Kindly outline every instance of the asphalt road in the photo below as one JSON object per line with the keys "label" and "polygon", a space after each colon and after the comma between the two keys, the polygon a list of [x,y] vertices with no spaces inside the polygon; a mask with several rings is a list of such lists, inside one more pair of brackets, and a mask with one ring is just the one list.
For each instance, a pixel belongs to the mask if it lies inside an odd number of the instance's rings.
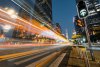
{"label": "asphalt road", "polygon": [[32,65],[34,64],[32,63],[34,63],[44,58],[45,58],[50,55],[55,55],[55,54],[60,52],[62,50],[68,46],[62,45],[56,45],[54,46],[47,46],[43,47],[45,46],[38,47],[40,46],[34,47],[29,47],[19,48],[15,48],[11,49],[13,48],[9,49],[11,48],[8,49],[4,48],[0,50],[0,67],[27,67],[25,66],[29,67],[27,66],[32,67],[36,67]]}

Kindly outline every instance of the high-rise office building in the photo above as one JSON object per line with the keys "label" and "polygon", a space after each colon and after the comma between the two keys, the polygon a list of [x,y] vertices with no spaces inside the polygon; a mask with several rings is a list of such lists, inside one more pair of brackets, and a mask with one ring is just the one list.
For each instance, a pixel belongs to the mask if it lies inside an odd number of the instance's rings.
{"label": "high-rise office building", "polygon": [[[52,0],[9,0],[11,1],[6,0],[7,2],[5,2],[5,6],[6,4],[6,3],[10,4],[6,7],[9,8],[13,7],[11,8],[14,9],[15,12],[16,10],[16,15],[17,13],[18,17],[20,17],[25,20],[29,22],[28,23],[34,24],[36,20],[36,24],[37,23],[41,24],[42,27],[42,23],[48,24],[48,27],[50,23],[51,25],[52,19]],[[32,34],[31,31],[30,33],[31,27],[27,25],[23,25],[25,24],[21,22],[19,22],[21,25],[22,23],[22,25],[27,27],[27,29],[22,28],[21,31],[19,28],[21,28],[21,27],[17,27],[18,29],[17,30],[15,26],[13,30],[15,30],[11,33],[13,33],[12,37],[17,38],[24,39],[30,36],[31,35],[33,35],[33,32]],[[23,33],[25,32],[29,32],[28,35],[29,33],[29,36],[27,36],[27,33]],[[35,36],[35,34],[36,34],[38,33],[34,33]],[[45,26],[47,27],[46,24]]]}
{"label": "high-rise office building", "polygon": [[[20,0],[22,1],[18,0],[13,0],[14,2],[21,6],[22,9],[20,9],[20,12],[23,12],[19,14],[26,19],[27,19],[27,17],[35,18],[37,20],[41,23],[51,24],[52,20],[52,0]],[[23,16],[23,14],[24,14],[24,15]]]}
{"label": "high-rise office building", "polygon": [[86,2],[86,3],[88,10],[89,14],[92,15],[97,14],[95,13],[100,12],[100,5],[99,0],[85,0]]}
{"label": "high-rise office building", "polygon": [[61,34],[62,33],[60,24],[58,23],[54,24],[56,25],[55,28],[56,31]]}
{"label": "high-rise office building", "polygon": [[68,40],[68,30],[66,30],[66,37]]}
{"label": "high-rise office building", "polygon": [[52,19],[52,0],[35,0],[35,4],[34,9],[36,11],[37,15],[39,15],[42,19],[46,21],[46,23],[50,23],[51,25]]}

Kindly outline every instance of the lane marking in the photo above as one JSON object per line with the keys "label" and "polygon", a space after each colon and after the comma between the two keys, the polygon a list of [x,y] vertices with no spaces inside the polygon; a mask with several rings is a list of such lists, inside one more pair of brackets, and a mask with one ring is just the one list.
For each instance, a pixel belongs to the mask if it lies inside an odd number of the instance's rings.
{"label": "lane marking", "polygon": [[62,53],[50,66],[48,67],[58,67],[61,62],[65,56],[66,54],[67,53]]}
{"label": "lane marking", "polygon": [[43,67],[50,62],[56,57],[60,54],[60,52],[56,52],[56,53],[49,57],[43,61],[39,62],[41,63],[36,64],[36,67]]}
{"label": "lane marking", "polygon": [[39,52],[44,50],[46,49],[41,49],[39,50],[33,50],[25,52],[18,53],[12,54],[1,56],[0,57],[0,61],[11,59],[23,56],[32,54],[33,53]]}

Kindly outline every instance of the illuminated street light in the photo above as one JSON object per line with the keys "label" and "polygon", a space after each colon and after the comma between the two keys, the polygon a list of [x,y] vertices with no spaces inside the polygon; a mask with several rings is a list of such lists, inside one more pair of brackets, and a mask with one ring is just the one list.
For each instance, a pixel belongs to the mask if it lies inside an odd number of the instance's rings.
{"label": "illuminated street light", "polygon": [[7,10],[10,8],[6,7],[3,9]]}
{"label": "illuminated street light", "polygon": [[12,9],[7,9],[7,12],[11,17],[12,18],[16,19],[17,17],[18,12],[17,14],[16,11]]}
{"label": "illuminated street light", "polygon": [[12,29],[11,25],[3,25],[2,27],[5,33],[6,32],[7,32]]}
{"label": "illuminated street light", "polygon": [[87,41],[85,40],[87,39],[83,38],[83,42]]}

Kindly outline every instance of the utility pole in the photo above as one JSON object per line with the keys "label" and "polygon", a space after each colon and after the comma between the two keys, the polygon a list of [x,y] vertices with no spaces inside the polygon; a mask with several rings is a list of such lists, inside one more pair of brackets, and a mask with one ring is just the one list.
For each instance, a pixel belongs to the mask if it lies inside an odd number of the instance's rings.
{"label": "utility pole", "polygon": [[[89,15],[88,10],[86,3],[86,1],[82,0],[77,0],[77,9],[78,15],[80,19],[84,19],[85,27],[86,36],[88,41],[89,49],[91,46],[91,42],[90,38],[87,24],[87,20],[86,20]],[[90,50],[91,57],[94,62],[95,60],[95,56],[94,58],[93,50]]]}
{"label": "utility pole", "polygon": [[[86,18],[84,18],[85,28],[86,35],[88,42],[89,48],[91,48],[91,42],[89,33],[86,21]],[[95,61],[95,59],[94,55],[93,50],[90,49],[90,53],[91,55],[92,61]]]}

